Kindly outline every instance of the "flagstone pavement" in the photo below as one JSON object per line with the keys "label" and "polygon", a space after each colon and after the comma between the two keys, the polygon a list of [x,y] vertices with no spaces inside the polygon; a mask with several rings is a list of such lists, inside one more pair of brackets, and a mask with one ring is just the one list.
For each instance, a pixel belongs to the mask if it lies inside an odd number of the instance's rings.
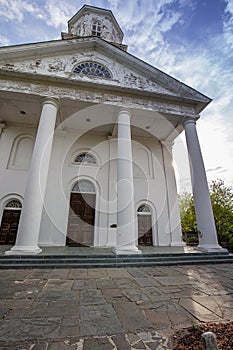
{"label": "flagstone pavement", "polygon": [[203,322],[225,322],[233,320],[233,264],[223,264],[221,265],[206,265],[132,268],[63,269],[4,270],[0,270],[0,349],[29,350],[112,350],[149,349],[154,350],[173,349],[169,338],[175,330]]}

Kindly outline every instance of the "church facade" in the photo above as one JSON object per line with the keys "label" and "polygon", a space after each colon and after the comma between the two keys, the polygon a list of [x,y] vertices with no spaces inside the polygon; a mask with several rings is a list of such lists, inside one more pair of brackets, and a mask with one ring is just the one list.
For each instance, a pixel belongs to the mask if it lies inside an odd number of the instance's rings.
{"label": "church facade", "polygon": [[172,164],[172,146],[176,137],[185,129],[190,160],[195,207],[200,237],[199,248],[205,251],[221,250],[218,244],[206,177],[195,125],[200,113],[210,102],[209,98],[128,53],[127,46],[123,44],[123,33],[111,11],[85,5],[68,21],[68,33],[62,33],[62,39],[0,48],[0,206],[0,244],[10,245],[7,255],[38,254],[44,246],[79,246],[112,247],[116,254],[141,254],[140,245],[167,246],[183,246],[175,176]]}

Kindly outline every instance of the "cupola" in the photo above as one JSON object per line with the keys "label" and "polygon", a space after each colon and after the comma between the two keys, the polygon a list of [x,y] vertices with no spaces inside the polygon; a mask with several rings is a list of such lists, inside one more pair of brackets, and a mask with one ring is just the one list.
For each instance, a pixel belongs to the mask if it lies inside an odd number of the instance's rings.
{"label": "cupola", "polygon": [[119,47],[127,52],[127,46],[122,43],[124,35],[122,31],[111,10],[108,10],[88,5],[84,5],[68,22],[68,33],[62,33],[62,39],[68,39],[76,37],[98,37],[114,45]]}

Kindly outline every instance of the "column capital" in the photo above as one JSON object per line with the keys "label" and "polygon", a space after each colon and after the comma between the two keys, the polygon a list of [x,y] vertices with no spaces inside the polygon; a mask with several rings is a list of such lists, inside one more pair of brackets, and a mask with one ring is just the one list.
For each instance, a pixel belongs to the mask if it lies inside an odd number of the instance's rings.
{"label": "column capital", "polygon": [[182,121],[182,125],[184,126],[190,123],[192,124],[196,124],[196,121],[201,117],[198,115],[192,115],[188,116],[188,115],[184,117]]}
{"label": "column capital", "polygon": [[0,131],[3,131],[7,126],[6,122],[2,121],[0,121]]}
{"label": "column capital", "polygon": [[123,109],[118,110],[118,114],[117,112],[118,116],[121,114],[126,114],[131,118],[132,115],[130,111],[127,109],[121,108]]}
{"label": "column capital", "polygon": [[60,106],[60,105],[59,101],[56,99],[52,97],[45,97],[42,101],[42,106],[46,104],[49,104],[54,105],[58,110]]}

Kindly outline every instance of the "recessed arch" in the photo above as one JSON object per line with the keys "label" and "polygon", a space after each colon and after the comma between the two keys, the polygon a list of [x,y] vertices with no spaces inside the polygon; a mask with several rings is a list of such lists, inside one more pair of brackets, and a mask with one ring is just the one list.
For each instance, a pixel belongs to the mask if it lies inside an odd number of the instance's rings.
{"label": "recessed arch", "polygon": [[69,214],[68,219],[67,233],[66,244],[70,246],[93,246],[94,244],[95,212],[96,214],[96,190],[95,186],[91,180],[85,179],[79,179],[71,186]]}
{"label": "recessed arch", "polygon": [[143,199],[138,202],[137,202],[135,207],[137,215],[136,226],[138,234],[138,245],[157,246],[158,244],[157,221],[156,217],[156,210],[153,204],[149,201],[145,199],[144,201]]}
{"label": "recessed arch", "polygon": [[23,170],[27,170],[29,167],[34,145],[34,139],[32,135],[28,134],[22,134],[17,136],[14,140],[12,144],[11,150],[8,162],[7,168],[17,170],[15,169]]}
{"label": "recessed arch", "polygon": [[7,197],[3,199],[2,204],[1,226],[0,227],[0,244],[3,245],[11,245],[15,244],[18,228],[21,212],[22,206],[22,202],[20,198],[13,195],[8,195]]}

